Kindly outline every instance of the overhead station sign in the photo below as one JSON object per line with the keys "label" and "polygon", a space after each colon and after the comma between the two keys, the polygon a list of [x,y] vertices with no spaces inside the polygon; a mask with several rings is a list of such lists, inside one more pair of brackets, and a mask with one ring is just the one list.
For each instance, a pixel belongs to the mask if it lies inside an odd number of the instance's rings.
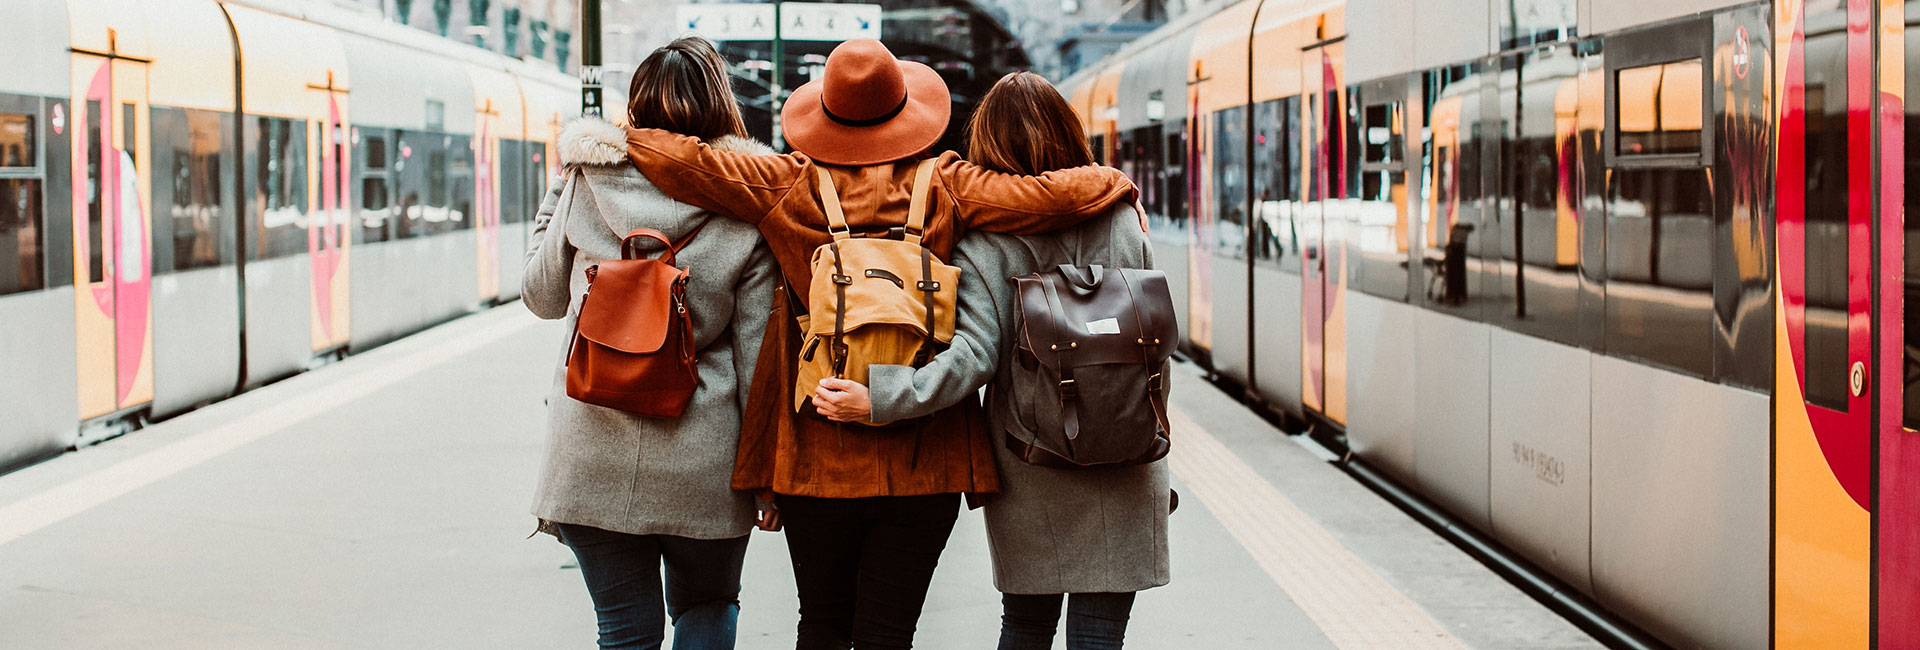
{"label": "overhead station sign", "polygon": [[[799,41],[838,41],[881,38],[882,10],[879,4],[858,4],[787,2],[781,4],[778,39]],[[677,18],[680,28],[715,41],[770,41],[776,38],[774,4],[690,4],[677,7]]]}

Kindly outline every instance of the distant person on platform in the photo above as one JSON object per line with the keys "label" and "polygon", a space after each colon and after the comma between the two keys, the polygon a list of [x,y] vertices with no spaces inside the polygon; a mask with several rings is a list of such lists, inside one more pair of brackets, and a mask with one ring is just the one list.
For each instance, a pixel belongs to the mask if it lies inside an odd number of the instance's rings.
{"label": "distant person on platform", "polygon": [[[808,408],[796,415],[793,400],[801,339],[792,303],[805,304],[812,280],[811,255],[831,240],[816,169],[828,172],[856,237],[885,232],[906,223],[915,170],[946,131],[952,103],[942,77],[924,64],[896,60],[880,41],[858,40],[840,44],[829,57],[823,78],[796,89],[781,113],[786,135],[798,155],[760,156],[728,152],[664,130],[642,128],[629,132],[628,157],[648,178],[678,200],[756,225],[772,247],[786,286],[776,301],[752,387],[732,486],[770,494],[786,531],[800,599],[799,650],[886,650],[910,648],[932,574],[957,518],[961,494],[999,491],[983,410],[976,400],[941,410],[932,417],[882,428],[830,422]],[[966,230],[1038,235],[1071,226],[1133,201],[1138,191],[1119,171],[1091,165],[1032,177],[993,172],[945,152],[936,159],[923,243],[943,260]],[[1004,277],[962,277],[961,283],[1005,281]]]}
{"label": "distant person on platform", "polygon": [[[1004,594],[999,650],[1050,650],[1053,646],[1065,600],[1067,650],[1121,649],[1136,592],[1169,583],[1168,517],[1172,503],[1166,460],[1121,467],[1062,469],[1025,463],[1005,444],[1008,429],[1020,416],[1015,397],[1016,288],[1005,278],[1049,271],[1061,264],[1151,270],[1152,257],[1144,223],[1132,206],[1122,206],[1077,227],[1046,236],[1012,236],[978,232],[961,239],[953,262],[967,275],[988,280],[961,284],[959,321],[953,344],[923,367],[877,366],[870,368],[871,392],[860,388],[821,396],[819,413],[837,421],[909,419],[970,399],[985,384],[995,452],[1003,492],[984,506],[996,587]],[[1007,75],[985,95],[970,124],[969,158],[987,168],[1008,173],[1034,174],[1089,165],[1093,160],[1078,116],[1056,89],[1036,74],[1023,72]]]}
{"label": "distant person on platform", "polygon": [[[672,200],[625,161],[626,130],[597,118],[582,118],[564,128],[558,144],[566,180],[547,196],[536,219],[523,282],[524,303],[536,316],[576,320],[588,286],[587,271],[599,261],[622,258],[622,240],[636,228],[654,228],[680,247],[676,262],[691,272],[685,294],[691,318],[698,384],[682,417],[650,418],[576,401],[566,394],[566,350],[563,344],[548,402],[550,443],[533,510],[545,532],[553,533],[574,551],[597,613],[601,649],[660,648],[664,614],[673,621],[675,650],[733,649],[743,560],[756,515],[752,495],[729,487],[745,401],[774,292],[777,269],[769,250],[754,227]],[[769,154],[772,150],[747,138],[723,59],[709,42],[690,37],[657,49],[638,68],[631,83],[630,123],[683,134],[722,150]],[[662,245],[647,239],[647,257],[656,257]]]}

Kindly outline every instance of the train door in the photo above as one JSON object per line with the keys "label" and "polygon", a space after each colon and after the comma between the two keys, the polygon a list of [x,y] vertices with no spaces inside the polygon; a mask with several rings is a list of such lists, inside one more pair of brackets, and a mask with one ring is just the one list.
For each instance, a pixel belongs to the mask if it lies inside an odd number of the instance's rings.
{"label": "train door", "polygon": [[1777,229],[1784,332],[1777,353],[1785,356],[1776,377],[1774,475],[1774,634],[1777,648],[1869,648],[1872,540],[1870,455],[1873,432],[1874,381],[1870,381],[1873,267],[1872,134],[1873,75],[1870,20],[1875,0],[1830,0],[1811,3],[1780,16],[1776,27],[1791,35],[1779,116],[1777,176]]}
{"label": "train door", "polygon": [[492,98],[485,98],[480,101],[476,114],[476,128],[472,146],[474,153],[474,216],[476,225],[478,297],[483,304],[492,302],[500,296],[501,235],[501,220],[498,184],[500,141],[495,122],[502,115],[496,108]]}
{"label": "train door", "polygon": [[1920,205],[1920,168],[1911,161],[1920,151],[1906,151],[1907,138],[1920,133],[1920,108],[1913,98],[1920,96],[1920,67],[1914,64],[1920,53],[1920,27],[1905,22],[1920,17],[1920,0],[1881,2],[1879,37],[1880,77],[1877,92],[1881,113],[1878,160],[1880,178],[1878,244],[1882,259],[1879,316],[1878,357],[1882,362],[1877,373],[1881,411],[1876,509],[1877,515],[1878,648],[1920,647],[1920,589],[1920,219],[1913,216]]}
{"label": "train door", "polygon": [[347,89],[336,86],[335,74],[329,69],[324,85],[310,83],[309,87],[320,108],[311,137],[309,168],[317,170],[318,191],[313,193],[313,217],[308,220],[308,250],[312,267],[312,348],[318,354],[340,349],[349,342],[350,239],[348,228],[351,222],[349,128],[347,109]]}
{"label": "train door", "polygon": [[1302,251],[1302,391],[1304,407],[1336,423],[1345,422],[1345,387],[1343,307],[1339,298],[1345,266],[1338,229],[1347,180],[1345,176],[1345,99],[1340,80],[1341,43],[1333,43],[1307,49],[1300,60],[1306,88],[1301,105],[1303,180],[1305,200],[1298,216]]}
{"label": "train door", "polygon": [[120,52],[117,34],[109,28],[104,49],[81,47],[85,40],[77,38],[72,57],[74,88],[71,109],[73,160],[73,217],[79,410],[80,420],[129,411],[150,402],[153,394],[150,238],[149,228],[147,60]]}

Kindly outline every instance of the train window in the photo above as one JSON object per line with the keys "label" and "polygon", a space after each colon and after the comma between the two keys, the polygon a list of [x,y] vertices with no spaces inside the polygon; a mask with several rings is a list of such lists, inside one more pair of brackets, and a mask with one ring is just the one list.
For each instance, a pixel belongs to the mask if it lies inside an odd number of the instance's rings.
{"label": "train window", "polygon": [[1352,287],[1369,294],[1402,302],[1409,298],[1409,259],[1408,203],[1402,134],[1405,130],[1405,103],[1395,100],[1406,95],[1403,83],[1375,83],[1362,88],[1358,95],[1365,103],[1360,111],[1361,119],[1352,129],[1362,134],[1358,152],[1363,158],[1358,174],[1360,185],[1348,230],[1349,264],[1353,272]]}
{"label": "train window", "polygon": [[[1904,311],[1903,315],[1904,345],[1903,425],[1909,429],[1920,430],[1920,220],[1909,216],[1905,221]],[[1904,130],[1904,206],[1906,215],[1920,215],[1920,101],[1905,102]],[[1910,71],[1920,69],[1920,29],[1907,29],[1905,46],[1906,66]],[[1920,75],[1907,74],[1905,78],[1905,96],[1912,99],[1920,96]],[[1906,16],[1920,16],[1920,3],[1908,2]]]}
{"label": "train window", "polygon": [[1209,191],[1204,194],[1212,219],[1207,233],[1201,233],[1215,254],[1237,259],[1243,258],[1247,251],[1247,116],[1247,107],[1228,108],[1212,115],[1213,136],[1211,144],[1212,172]]}
{"label": "train window", "polygon": [[42,254],[44,243],[42,230],[41,185],[40,179],[12,178],[0,178],[0,295],[39,290],[45,287]]}
{"label": "train window", "polygon": [[1171,237],[1185,237],[1185,224],[1191,215],[1188,198],[1193,181],[1187,173],[1187,162],[1190,156],[1185,123],[1175,122],[1166,127],[1164,152],[1165,196],[1165,216],[1176,227],[1164,229]]}
{"label": "train window", "polygon": [[1488,253],[1498,261],[1500,276],[1498,291],[1490,292],[1496,303],[1485,316],[1502,326],[1537,337],[1573,345],[1581,344],[1580,238],[1581,203],[1575,186],[1581,154],[1579,119],[1584,106],[1588,113],[1600,111],[1599,97],[1583,104],[1580,96],[1582,64],[1570,45],[1560,45],[1510,57],[1504,64],[1500,111],[1503,142],[1497,153],[1502,197],[1495,218],[1489,221],[1488,233],[1497,236],[1497,250]]}
{"label": "train window", "polygon": [[360,227],[356,232],[357,242],[375,243],[389,240],[392,236],[391,199],[389,191],[389,139],[383,135],[371,135],[365,137],[360,149],[364,154],[358,169],[360,181],[360,195],[362,200],[359,217]]}
{"label": "train window", "polygon": [[1698,154],[1701,150],[1704,113],[1702,97],[1702,61],[1695,59],[1620,69],[1615,73],[1616,103],[1616,155],[1625,155]]}
{"label": "train window", "polygon": [[251,259],[267,259],[300,254],[307,251],[308,237],[306,219],[308,203],[307,147],[310,127],[306,121],[259,117],[254,180],[255,184],[253,220],[247,248]]}
{"label": "train window", "polygon": [[1607,221],[1605,345],[1609,354],[1639,359],[1702,377],[1713,375],[1713,331],[1715,320],[1712,270],[1716,246],[1711,185],[1705,168],[1615,169],[1611,171]]}
{"label": "train window", "polygon": [[[1773,77],[1767,70],[1768,56],[1757,46],[1750,53],[1744,48],[1722,47],[1714,49],[1712,69],[1736,73],[1719,75],[1708,99],[1710,115],[1708,126],[1712,154],[1716,228],[1715,277],[1716,380],[1769,393],[1774,386],[1775,350],[1775,226],[1773,202],[1776,186],[1774,165],[1746,163],[1771,160],[1775,149],[1771,102]],[[1735,43],[1751,34],[1764,34],[1771,24],[1769,8],[1752,6],[1726,14],[1714,21],[1715,43]],[[1748,65],[1749,74],[1737,73]]]}
{"label": "train window", "polygon": [[1298,262],[1287,259],[1289,252],[1299,254],[1295,218],[1298,197],[1300,150],[1294,145],[1299,139],[1298,96],[1263,102],[1256,109],[1255,193],[1257,199],[1255,253],[1257,259],[1276,263],[1284,273],[1299,274]]}
{"label": "train window", "polygon": [[451,157],[451,197],[453,212],[447,224],[448,230],[461,229],[475,226],[477,220],[469,218],[474,213],[472,207],[476,196],[474,166],[474,154],[468,138],[449,138],[447,142],[448,152]]}
{"label": "train window", "polygon": [[0,113],[0,168],[32,168],[38,165],[36,130],[36,116],[24,114],[10,114]]}
{"label": "train window", "polygon": [[526,196],[524,190],[527,175],[526,146],[518,140],[502,139],[500,146],[498,181],[500,197],[500,219],[502,223],[517,223],[525,220],[531,211],[525,207]]}
{"label": "train window", "polygon": [[1425,246],[1419,258],[1422,269],[1420,293],[1428,306],[1471,319],[1479,319],[1480,304],[1470,298],[1482,292],[1482,265],[1477,254],[1483,238],[1483,174],[1487,168],[1481,121],[1484,94],[1490,90],[1484,63],[1449,67],[1428,72],[1424,80],[1421,136],[1423,140],[1421,168],[1424,201],[1423,238]]}
{"label": "train window", "polygon": [[228,224],[232,220],[231,195],[223,189],[227,171],[231,166],[231,152],[226,145],[232,117],[226,114],[208,111],[154,108],[151,113],[154,166],[152,191],[157,209],[154,221],[154,272],[159,273],[217,266],[232,262],[232,235]]}
{"label": "train window", "polygon": [[100,100],[88,100],[86,104],[86,145],[84,156],[86,167],[86,193],[88,204],[88,282],[97,283],[105,280],[105,257],[103,187],[104,169],[101,153],[103,142],[103,121],[106,115]]}
{"label": "train window", "polygon": [[1848,380],[1849,352],[1848,330],[1850,249],[1849,240],[1848,144],[1852,137],[1848,112],[1846,35],[1837,29],[1809,36],[1806,46],[1804,120],[1804,208],[1805,316],[1804,345],[1806,376],[1805,395],[1809,403],[1845,411],[1851,396]]}

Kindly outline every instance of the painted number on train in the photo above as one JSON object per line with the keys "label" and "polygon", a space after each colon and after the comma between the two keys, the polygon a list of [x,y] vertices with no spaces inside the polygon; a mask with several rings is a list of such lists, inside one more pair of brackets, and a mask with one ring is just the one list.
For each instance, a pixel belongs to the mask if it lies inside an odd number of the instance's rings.
{"label": "painted number on train", "polygon": [[1532,469],[1539,480],[1553,486],[1560,486],[1565,480],[1565,465],[1560,459],[1544,452],[1539,451],[1516,441],[1511,445],[1514,462]]}

